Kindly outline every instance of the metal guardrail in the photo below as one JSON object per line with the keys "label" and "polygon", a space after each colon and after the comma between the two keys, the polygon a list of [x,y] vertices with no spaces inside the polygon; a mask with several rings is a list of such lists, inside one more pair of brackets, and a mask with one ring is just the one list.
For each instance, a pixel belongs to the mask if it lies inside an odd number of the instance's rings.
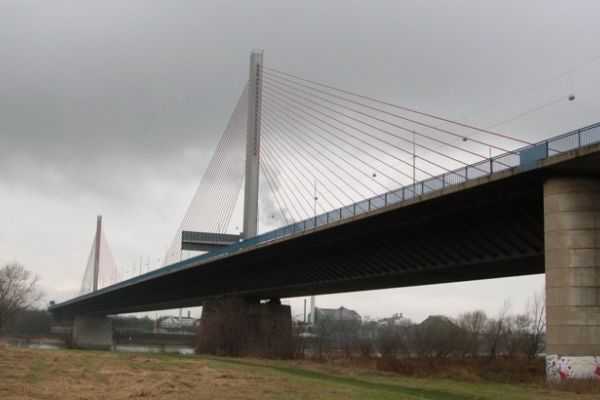
{"label": "metal guardrail", "polygon": [[431,178],[343,207],[310,218],[207,253],[178,262],[107,287],[62,303],[64,304],[100,293],[114,290],[124,286],[154,278],[185,268],[201,264],[278,239],[300,232],[306,232],[327,224],[349,219],[390,205],[399,203],[439,190],[511,168],[521,166],[521,152],[543,145],[547,148],[547,154],[542,159],[589,145],[600,142],[600,122],[596,124],[570,132],[500,155]]}

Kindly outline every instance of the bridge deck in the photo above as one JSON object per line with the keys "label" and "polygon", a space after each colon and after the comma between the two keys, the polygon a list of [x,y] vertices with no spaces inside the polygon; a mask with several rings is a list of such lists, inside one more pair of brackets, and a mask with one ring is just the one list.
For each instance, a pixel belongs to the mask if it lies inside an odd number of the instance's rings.
{"label": "bridge deck", "polygon": [[[540,273],[544,272],[543,215],[542,193],[544,179],[557,174],[600,175],[600,123],[436,177],[270,232],[231,246],[165,267],[53,306],[50,310],[59,315],[119,313],[201,305],[204,299],[223,294],[239,294],[260,298],[283,297],[418,285]],[[548,155],[532,161],[521,156],[537,146],[547,148]]]}

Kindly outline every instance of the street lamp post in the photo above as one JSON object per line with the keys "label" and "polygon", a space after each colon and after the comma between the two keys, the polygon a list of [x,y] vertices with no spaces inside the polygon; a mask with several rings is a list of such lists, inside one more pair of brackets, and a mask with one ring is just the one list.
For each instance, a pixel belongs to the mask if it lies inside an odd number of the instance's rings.
{"label": "street lamp post", "polygon": [[314,215],[314,224],[316,228],[317,222],[316,216],[317,208],[317,203],[318,199],[317,192],[317,180],[315,176],[314,179],[314,205],[313,209]]}
{"label": "street lamp post", "polygon": [[412,139],[413,152],[412,150],[413,156],[413,185],[417,184],[416,183],[416,133],[414,129],[413,131]]}

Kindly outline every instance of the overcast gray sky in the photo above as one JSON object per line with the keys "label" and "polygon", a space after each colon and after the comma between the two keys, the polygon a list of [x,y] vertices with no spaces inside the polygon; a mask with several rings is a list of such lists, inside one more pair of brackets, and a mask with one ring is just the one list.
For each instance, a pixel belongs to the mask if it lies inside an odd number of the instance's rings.
{"label": "overcast gray sky", "polygon": [[[250,49],[263,48],[266,65],[360,93],[456,119],[471,115],[466,121],[530,140],[542,139],[600,121],[600,3],[596,1],[214,1],[0,1],[0,264],[17,260],[39,275],[49,298],[63,300],[79,288],[94,233],[96,214],[103,214],[106,234],[119,268],[130,268],[141,255],[155,267],[174,235],[247,78]],[[397,311],[418,320],[434,313],[452,314],[480,307],[491,313],[509,296],[518,312],[527,296],[543,286],[543,276],[529,277],[320,297],[319,305],[351,307],[366,315],[383,316]],[[299,313],[301,298],[291,302]],[[576,94],[575,102],[566,100],[571,91]],[[500,124],[530,110],[526,116]]]}

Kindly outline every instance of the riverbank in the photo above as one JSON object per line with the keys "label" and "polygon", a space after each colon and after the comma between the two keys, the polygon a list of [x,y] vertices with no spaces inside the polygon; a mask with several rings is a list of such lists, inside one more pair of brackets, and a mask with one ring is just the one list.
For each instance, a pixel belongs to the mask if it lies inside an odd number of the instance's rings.
{"label": "riverbank", "polygon": [[304,361],[274,361],[160,354],[137,354],[67,350],[49,350],[0,347],[0,399],[21,399],[34,398],[63,400],[68,399],[124,399],[129,398],[164,399],[370,399],[426,399],[437,400],[502,399],[531,400],[536,399],[585,400],[598,399],[598,394],[577,394],[539,385],[472,382],[462,380],[411,378],[375,372],[366,368],[342,366],[328,363],[321,364]]}

